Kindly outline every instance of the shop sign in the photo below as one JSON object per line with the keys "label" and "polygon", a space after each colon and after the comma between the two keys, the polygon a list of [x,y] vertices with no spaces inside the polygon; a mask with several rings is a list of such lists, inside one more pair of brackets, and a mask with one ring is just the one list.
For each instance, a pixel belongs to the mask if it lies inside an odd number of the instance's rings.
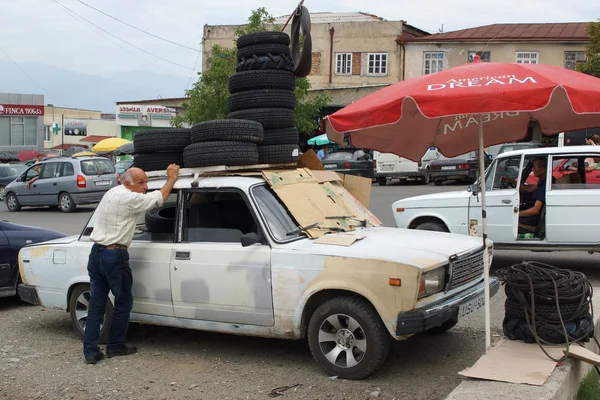
{"label": "shop sign", "polygon": [[44,115],[44,105],[24,105],[4,104],[0,104],[0,115],[7,116],[28,116],[35,117]]}
{"label": "shop sign", "polygon": [[70,136],[87,136],[87,120],[79,119],[64,119],[64,134]]}

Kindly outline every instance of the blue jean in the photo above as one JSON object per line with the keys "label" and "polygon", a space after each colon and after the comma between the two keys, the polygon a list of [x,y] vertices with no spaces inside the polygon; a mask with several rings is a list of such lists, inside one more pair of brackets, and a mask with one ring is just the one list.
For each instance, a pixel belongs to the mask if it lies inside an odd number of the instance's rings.
{"label": "blue jean", "polygon": [[118,350],[123,347],[128,328],[130,315],[133,306],[132,287],[133,281],[132,274],[129,264],[129,255],[127,250],[116,249],[110,250],[105,247],[94,244],[90,253],[87,267],[90,280],[90,287],[91,293],[84,335],[83,352],[86,357],[94,357],[100,352],[99,345],[100,326],[103,320],[110,289],[115,297],[114,306],[108,341],[106,348],[107,352]]}

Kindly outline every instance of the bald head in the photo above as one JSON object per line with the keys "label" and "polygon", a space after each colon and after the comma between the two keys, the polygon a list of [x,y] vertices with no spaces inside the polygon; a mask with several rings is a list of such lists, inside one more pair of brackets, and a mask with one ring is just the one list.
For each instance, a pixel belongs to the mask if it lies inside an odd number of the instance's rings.
{"label": "bald head", "polygon": [[133,192],[141,193],[145,193],[147,189],[147,184],[148,178],[146,174],[141,168],[131,167],[124,172],[121,178],[124,186]]}

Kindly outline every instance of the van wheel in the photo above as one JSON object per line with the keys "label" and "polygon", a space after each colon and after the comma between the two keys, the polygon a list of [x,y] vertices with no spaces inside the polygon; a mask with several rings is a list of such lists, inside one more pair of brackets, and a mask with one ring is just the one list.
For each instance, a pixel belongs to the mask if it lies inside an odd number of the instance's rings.
{"label": "van wheel", "polygon": [[415,229],[420,230],[436,231],[441,232],[449,232],[447,228],[444,224],[438,222],[428,221],[430,222],[425,222],[418,225]]}
{"label": "van wheel", "polygon": [[385,186],[387,183],[387,178],[385,177],[378,177],[377,180],[378,185],[381,186]]}
{"label": "van wheel", "polygon": [[390,342],[390,337],[388,332],[375,309],[367,301],[354,297],[339,297],[329,300],[318,307],[311,317],[307,332],[310,349],[315,360],[331,375],[347,379],[361,379],[366,378],[382,366],[388,354]]}
{"label": "van wheel", "polygon": [[68,193],[64,192],[59,195],[59,206],[62,212],[69,213],[75,210],[76,205],[74,202],[72,198]]}
{"label": "van wheel", "polygon": [[[89,309],[89,305],[91,293],[89,284],[81,284],[74,288],[69,299],[69,309],[72,323],[74,327],[83,339]],[[110,325],[112,320],[113,306],[109,298],[106,305],[106,309],[103,321],[100,326],[100,333],[99,340],[100,344],[105,344],[108,340]]]}

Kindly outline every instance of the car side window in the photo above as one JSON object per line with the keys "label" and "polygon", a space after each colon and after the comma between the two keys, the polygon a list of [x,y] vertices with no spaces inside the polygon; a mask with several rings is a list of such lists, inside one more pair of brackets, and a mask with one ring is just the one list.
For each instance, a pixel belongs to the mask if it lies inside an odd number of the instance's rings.
{"label": "car side window", "polygon": [[256,220],[248,205],[245,195],[234,189],[220,190],[210,190],[188,191],[185,195],[185,204],[182,227],[182,242],[194,242],[241,243],[241,237],[246,234],[254,232],[258,234],[259,230]]}
{"label": "car side window", "polygon": [[587,155],[582,154],[580,155],[574,155],[553,157],[553,168],[552,172],[553,180],[551,190],[588,189],[600,189],[600,157],[596,157],[592,154]]}
{"label": "car side window", "polygon": [[177,192],[172,192],[162,206],[151,209],[139,215],[136,223],[136,227],[132,241],[141,241],[162,242],[173,243],[175,236],[175,227],[177,204]]}
{"label": "car side window", "polygon": [[495,166],[494,176],[493,181],[492,190],[501,190],[511,188],[513,187],[508,185],[502,181],[502,177],[506,177],[512,180],[516,180],[518,178],[520,163],[520,156],[511,157],[501,158],[497,159]]}
{"label": "car side window", "polygon": [[59,168],[61,163],[53,162],[49,162],[51,163],[46,163],[42,166],[40,175],[40,179],[45,179],[57,177],[59,176]]}
{"label": "car side window", "polygon": [[31,179],[39,176],[37,169],[39,169],[39,167],[31,167],[25,174],[25,181],[27,181]]}
{"label": "car side window", "polygon": [[62,177],[69,176],[73,176],[74,174],[74,168],[72,164],[67,162],[63,162],[65,163],[62,163],[62,167],[60,175]]}

